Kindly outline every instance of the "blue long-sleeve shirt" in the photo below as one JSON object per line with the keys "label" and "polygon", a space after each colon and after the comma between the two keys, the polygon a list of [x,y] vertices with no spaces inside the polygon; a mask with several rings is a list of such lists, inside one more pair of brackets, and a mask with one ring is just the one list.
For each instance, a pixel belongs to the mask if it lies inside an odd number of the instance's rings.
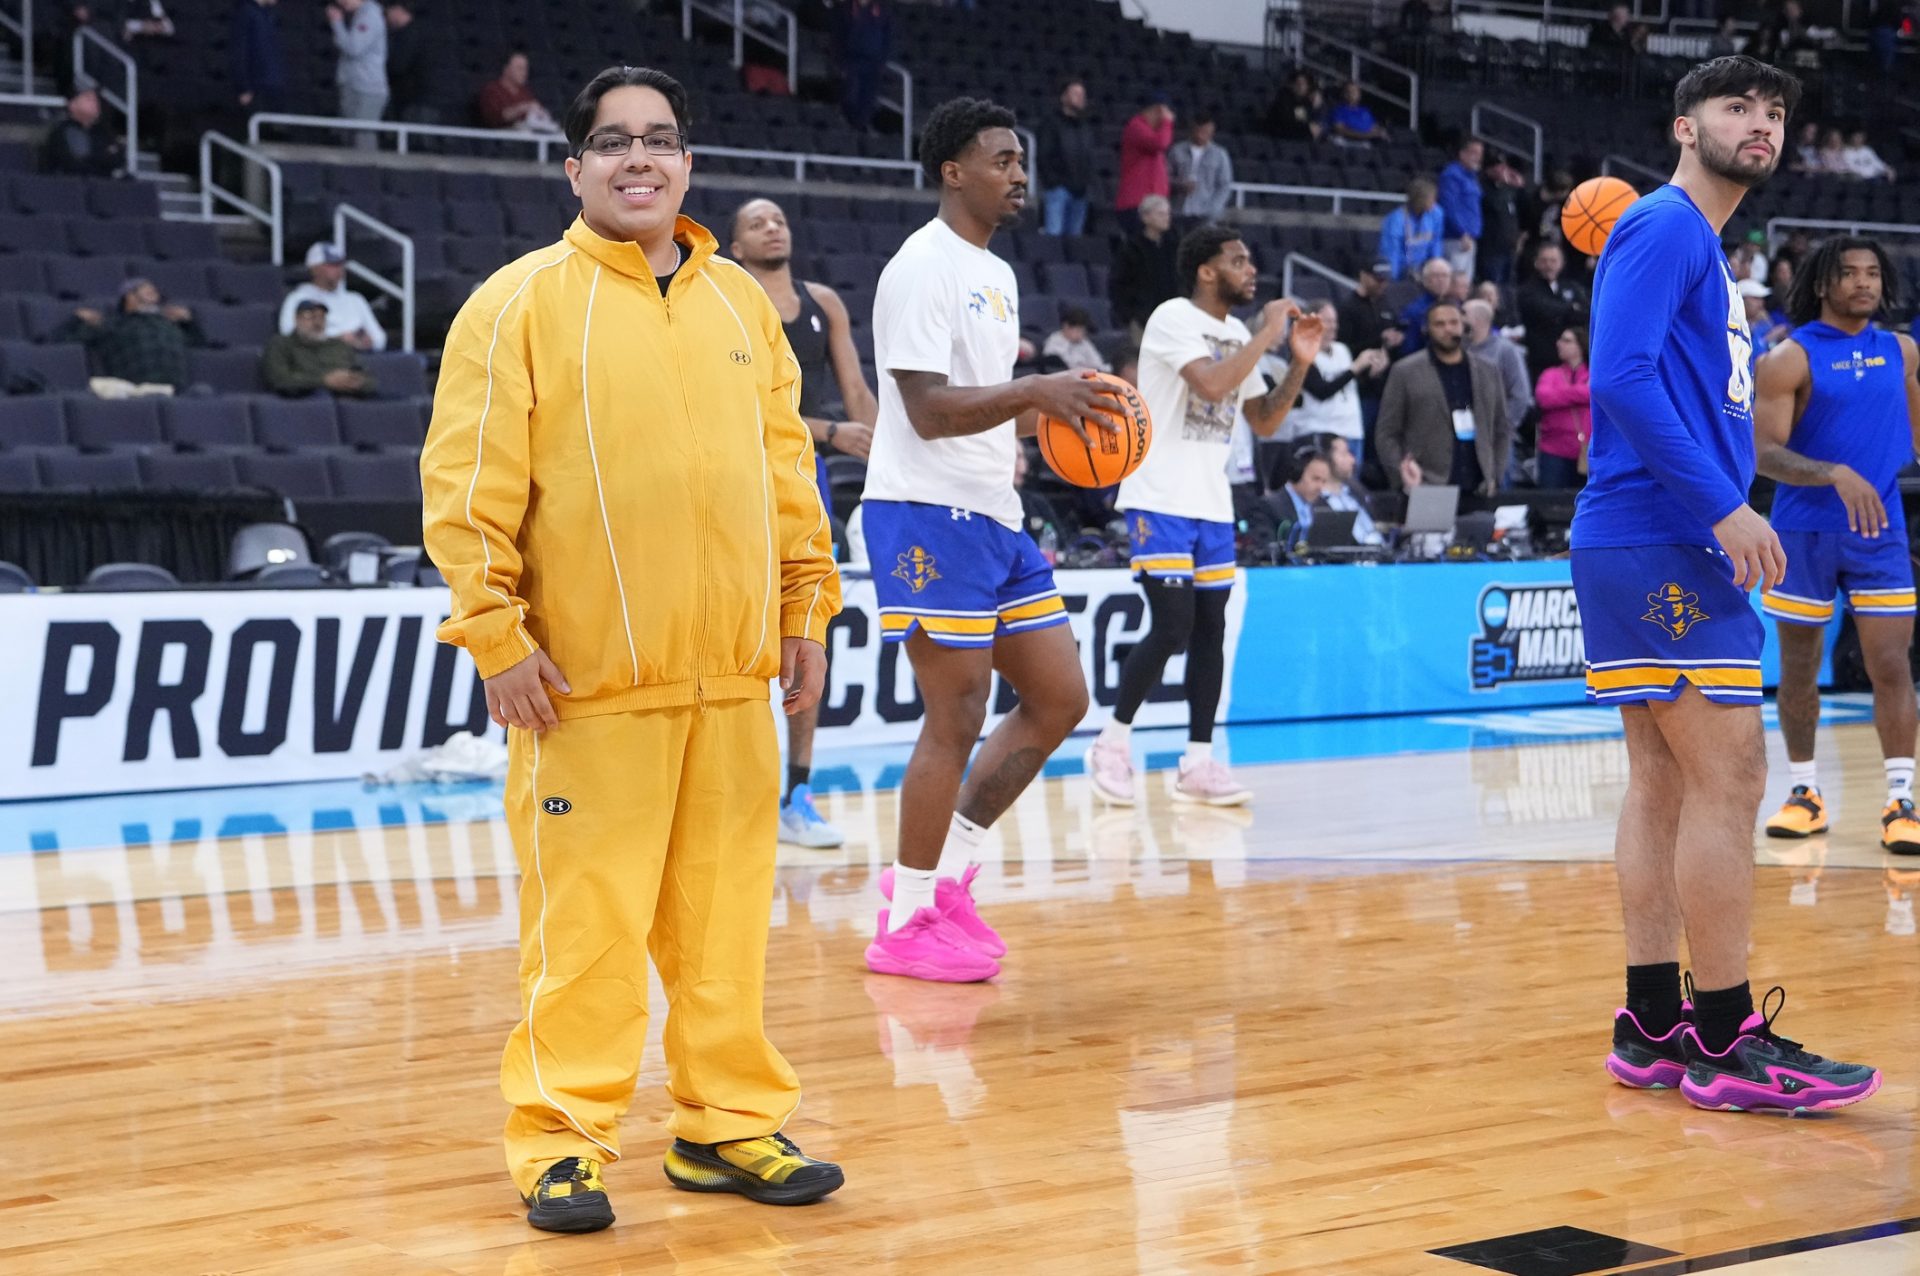
{"label": "blue long-sleeve shirt", "polygon": [[286,77],[275,11],[250,0],[239,0],[233,10],[230,42],[231,70],[235,95],[277,92],[285,87]]}
{"label": "blue long-sleeve shirt", "polygon": [[1436,205],[1417,218],[1411,218],[1403,205],[1391,211],[1382,222],[1378,244],[1378,257],[1392,266],[1392,278],[1399,279],[1417,271],[1426,260],[1443,256],[1444,215]]}
{"label": "blue long-sleeve shirt", "polygon": [[1596,272],[1591,323],[1592,433],[1588,484],[1579,499],[1571,537],[1576,548],[1682,545],[1716,546],[1711,527],[1743,504],[1754,474],[1752,341],[1736,285],[1713,228],[1684,192],[1670,184],[1634,203],[1614,226]]}
{"label": "blue long-sleeve shirt", "polygon": [[1444,236],[1452,240],[1465,234],[1479,240],[1483,228],[1482,189],[1478,174],[1456,161],[1440,172],[1438,183],[1438,204],[1444,215]]}

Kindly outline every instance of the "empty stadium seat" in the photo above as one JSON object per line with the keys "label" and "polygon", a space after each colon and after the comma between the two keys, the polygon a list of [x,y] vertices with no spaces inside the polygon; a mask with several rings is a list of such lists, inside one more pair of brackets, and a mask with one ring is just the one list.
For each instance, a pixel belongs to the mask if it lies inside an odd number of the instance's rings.
{"label": "empty stadium seat", "polygon": [[331,397],[292,399],[262,397],[252,400],[253,437],[260,446],[274,451],[304,451],[339,447],[341,443],[334,402]]}
{"label": "empty stadium seat", "polygon": [[90,571],[82,585],[83,589],[101,591],[131,591],[176,589],[179,585],[177,578],[165,568],[148,563],[111,563],[97,566]]}
{"label": "empty stadium seat", "polygon": [[375,455],[334,453],[326,459],[334,494],[359,500],[417,502],[422,498],[418,464],[396,463],[396,458]]}
{"label": "empty stadium seat", "polygon": [[72,491],[122,491],[137,490],[141,484],[139,468],[135,457],[131,453],[120,452],[85,454],[68,451],[45,451],[38,454],[40,485],[49,490]]}
{"label": "empty stadium seat", "polygon": [[28,592],[34,589],[35,583],[31,575],[14,563],[0,561],[0,594],[16,594]]}
{"label": "empty stadium seat", "polygon": [[68,433],[74,446],[87,449],[149,448],[162,446],[163,440],[158,403],[152,398],[105,400],[87,397],[76,397],[67,405]]}
{"label": "empty stadium seat", "polygon": [[417,353],[393,350],[378,353],[369,353],[363,356],[364,367],[377,379],[379,395],[383,398],[400,398],[413,399],[427,396],[431,390],[426,380],[424,359]]}
{"label": "empty stadium seat", "polygon": [[419,410],[413,401],[368,401],[342,400],[337,404],[341,437],[346,444],[365,449],[418,451],[425,439]]}
{"label": "empty stadium seat", "polygon": [[59,397],[49,395],[6,398],[0,402],[0,448],[26,448],[63,447],[68,445],[64,401]]}
{"label": "empty stadium seat", "polygon": [[54,392],[79,392],[87,389],[89,374],[84,348],[77,345],[35,345],[22,342],[0,341],[0,354],[12,375],[32,374],[44,379],[46,390]]}
{"label": "empty stadium seat", "polygon": [[202,493],[222,491],[236,487],[238,483],[234,461],[230,456],[219,453],[146,452],[137,457],[142,486],[147,490]]}
{"label": "empty stadium seat", "polygon": [[164,399],[161,405],[162,436],[176,447],[200,450],[226,450],[247,449],[253,446],[249,405],[244,399],[225,397],[186,396]]}
{"label": "empty stadium seat", "polygon": [[263,388],[260,379],[260,350],[232,349],[225,350],[195,349],[189,351],[189,377],[193,382],[206,385],[217,392],[239,394],[255,393]]}
{"label": "empty stadium seat", "polygon": [[279,455],[258,454],[240,456],[235,460],[239,479],[243,485],[259,487],[289,499],[326,498],[332,495],[326,459],[316,454],[293,454]]}

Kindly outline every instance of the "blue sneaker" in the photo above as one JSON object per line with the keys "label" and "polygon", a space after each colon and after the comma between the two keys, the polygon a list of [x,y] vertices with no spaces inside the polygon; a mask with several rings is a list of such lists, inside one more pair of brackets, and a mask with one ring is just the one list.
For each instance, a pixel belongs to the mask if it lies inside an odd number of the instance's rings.
{"label": "blue sneaker", "polygon": [[830,849],[839,847],[845,843],[844,835],[822,817],[813,804],[810,786],[802,785],[794,788],[780,809],[778,841],[811,849]]}

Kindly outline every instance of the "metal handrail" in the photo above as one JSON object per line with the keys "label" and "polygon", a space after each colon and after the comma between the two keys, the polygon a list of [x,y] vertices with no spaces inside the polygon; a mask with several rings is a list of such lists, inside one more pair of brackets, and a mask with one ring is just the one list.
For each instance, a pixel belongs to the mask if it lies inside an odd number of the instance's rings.
{"label": "metal handrail", "polygon": [[[1457,0],[1456,11],[1495,13],[1539,19],[1543,26],[1555,21],[1572,22],[1589,22],[1603,20],[1608,16],[1608,7],[1585,8],[1575,4],[1555,4],[1553,0],[1502,0]],[[1669,0],[1660,0],[1656,10],[1635,0],[1630,0],[1634,19],[1651,23],[1665,23],[1668,19]]]}
{"label": "metal handrail", "polygon": [[1766,231],[1770,245],[1776,243],[1780,237],[1779,228],[1844,231],[1850,235],[1860,235],[1866,232],[1920,236],[1920,224],[1798,218],[1790,217],[1775,217],[1766,222]]}
{"label": "metal handrail", "polygon": [[891,98],[881,95],[877,100],[880,104],[892,108],[900,115],[902,122],[902,159],[914,159],[914,80],[910,71],[902,63],[889,61],[884,68],[899,77],[901,86],[898,98]]}
{"label": "metal handrail", "polygon": [[1023,166],[1026,173],[1030,191],[1043,191],[1039,176],[1039,169],[1037,159],[1037,138],[1033,131],[1022,125],[1016,125],[1013,130],[1022,141],[1026,151],[1026,159]]}
{"label": "metal handrail", "polygon": [[1601,175],[1614,175],[1614,169],[1624,169],[1630,173],[1639,174],[1659,185],[1665,185],[1670,179],[1670,175],[1620,155],[1608,154],[1602,158],[1600,168]]}
{"label": "metal handrail", "polygon": [[[260,222],[268,229],[272,263],[284,265],[284,187],[282,167],[277,161],[256,150],[247,147],[215,131],[207,130],[200,139],[201,216],[203,220],[212,221],[216,200]],[[214,180],[213,151],[216,146],[266,170],[269,190],[267,207],[263,208],[238,193],[219,186]]]}
{"label": "metal handrail", "polygon": [[1534,183],[1539,184],[1544,178],[1544,130],[1541,124],[1532,118],[1490,102],[1478,101],[1471,108],[1469,129],[1473,136],[1491,145],[1504,146],[1508,145],[1485,133],[1481,121],[1482,113],[1515,122],[1530,130],[1532,137],[1532,174]]}
{"label": "metal handrail", "polygon": [[1396,206],[1405,202],[1405,192],[1368,191],[1295,185],[1235,182],[1230,186],[1235,208],[1245,208],[1247,195],[1288,195],[1331,199],[1333,213],[1343,212],[1342,202],[1383,203]]}
{"label": "metal handrail", "polygon": [[1343,40],[1310,32],[1302,28],[1299,32],[1299,60],[1302,65],[1336,77],[1344,74],[1337,66],[1315,60],[1308,50],[1309,40],[1347,55],[1348,65],[1345,77],[1359,84],[1361,63],[1378,66],[1405,76],[1408,81],[1407,95],[1402,97],[1377,85],[1362,84],[1363,90],[1387,102],[1407,109],[1409,126],[1417,128],[1419,123],[1420,75],[1414,69],[1376,54]]}
{"label": "metal handrail", "polygon": [[1330,280],[1352,290],[1357,290],[1358,280],[1342,274],[1315,259],[1296,252],[1289,252],[1283,257],[1281,290],[1282,296],[1293,297],[1293,285],[1296,266],[1303,267],[1309,272]]}
{"label": "metal handrail", "polygon": [[0,26],[12,32],[19,38],[21,45],[21,95],[33,96],[34,80],[33,0],[20,0],[20,15],[17,19],[7,12],[0,12]]}
{"label": "metal handrail", "polygon": [[789,92],[798,93],[799,65],[799,43],[797,19],[793,12],[782,5],[772,7],[783,18],[786,35],[784,42],[777,40],[747,23],[745,15],[745,0],[734,0],[728,5],[701,0],[682,0],[682,39],[688,41],[693,39],[692,20],[696,10],[729,25],[733,33],[732,66],[737,69],[745,64],[745,40],[750,37],[786,54]]}
{"label": "metal handrail", "polygon": [[56,95],[25,93],[0,93],[0,106],[11,106],[53,108],[64,108],[67,100]]}
{"label": "metal handrail", "polygon": [[[129,176],[137,175],[139,156],[138,120],[138,73],[136,63],[126,52],[91,28],[84,26],[75,29],[72,44],[73,73],[76,86],[87,85],[94,87],[103,101],[122,111],[126,120],[126,171]],[[85,48],[88,43],[96,45],[121,65],[124,77],[125,95],[118,94],[91,77],[85,70]]]}
{"label": "metal handrail", "polygon": [[[342,203],[334,209],[334,244],[346,259],[346,271],[400,301],[402,309],[402,349],[410,353],[415,350],[415,250],[412,238],[350,204]],[[399,245],[401,250],[401,281],[396,283],[352,258],[347,251],[347,225],[349,221]]]}

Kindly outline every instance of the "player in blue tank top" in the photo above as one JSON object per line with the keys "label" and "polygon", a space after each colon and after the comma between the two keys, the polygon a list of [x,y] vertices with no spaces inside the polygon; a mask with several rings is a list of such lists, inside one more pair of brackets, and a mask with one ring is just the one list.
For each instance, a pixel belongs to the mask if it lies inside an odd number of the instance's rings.
{"label": "player in blue tank top", "polygon": [[1791,771],[1791,793],[1766,828],[1770,837],[1803,838],[1828,831],[1829,813],[1815,773],[1815,732],[1819,711],[1818,669],[1837,591],[1847,595],[1871,683],[1889,791],[1881,822],[1883,848],[1899,854],[1920,854],[1920,823],[1912,793],[1917,716],[1908,655],[1914,635],[1915,585],[1896,474],[1914,460],[1920,397],[1914,339],[1873,326],[1873,319],[1897,304],[1897,274],[1884,251],[1871,240],[1837,236],[1822,243],[1798,270],[1786,301],[1794,335],[1759,363],[1755,412],[1759,472],[1780,482],[1770,518],[1788,556],[1787,578],[1764,595],[1764,610],[1777,621],[1782,653],[1778,708]]}
{"label": "player in blue tank top", "polygon": [[[1754,471],[1752,339],[1719,236],[1747,192],[1774,173],[1800,86],[1791,75],[1751,58],[1733,55],[1696,66],[1676,87],[1672,133],[1681,153],[1672,183],[1632,205],[1612,230],[1596,271],[1591,325],[1593,429],[1588,483],[1575,510],[1571,564],[1587,646],[1589,697],[1622,707],[1630,776],[1615,843],[1628,959],[1626,1006],[1616,1012],[1607,1069],[1622,1084],[1643,1088],[1677,1087],[1698,1108],[1835,1108],[1864,1099],[1881,1084],[1876,1069],[1822,1059],[1771,1033],[1771,1016],[1755,1014],[1748,980],[1754,829],[1766,774],[1760,665],[1765,630],[1746,595],[1757,583],[1776,588],[1787,568],[1777,536],[1745,500]],[[1683,1014],[1678,954],[1684,931],[1696,988],[1690,1012]]]}

